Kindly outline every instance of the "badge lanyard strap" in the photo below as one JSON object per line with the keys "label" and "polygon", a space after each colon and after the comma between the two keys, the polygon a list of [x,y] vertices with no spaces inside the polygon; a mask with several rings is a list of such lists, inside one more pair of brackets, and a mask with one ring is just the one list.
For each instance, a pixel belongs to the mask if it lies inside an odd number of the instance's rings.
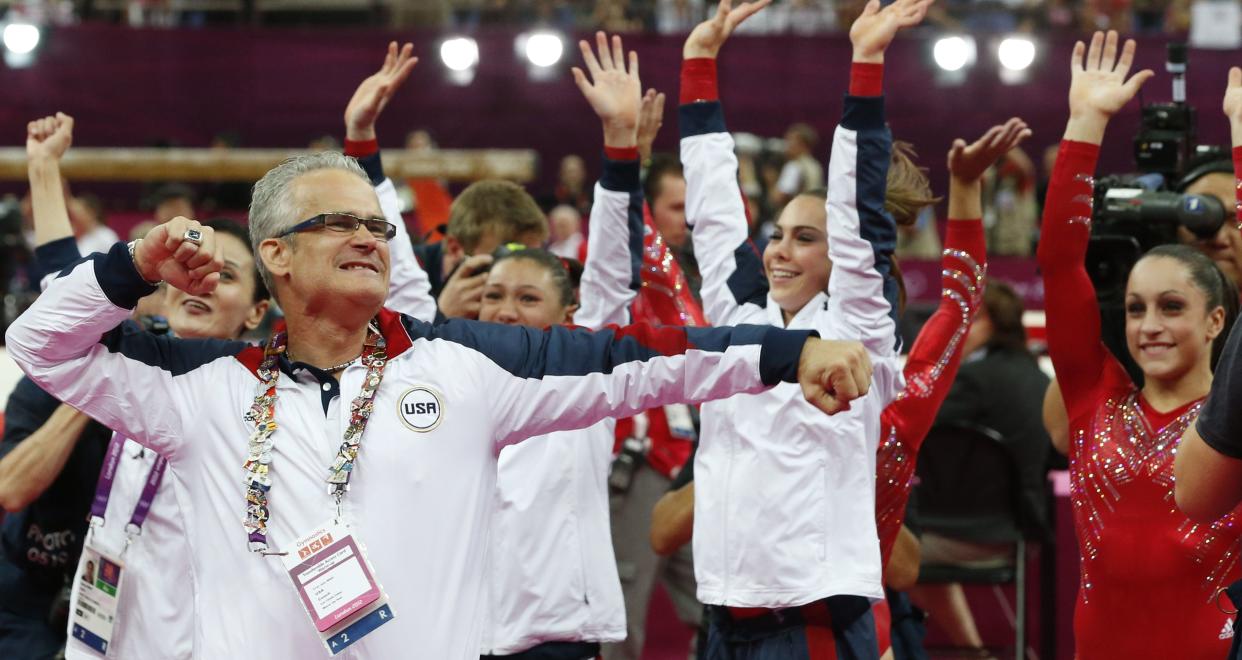
{"label": "badge lanyard strap", "polygon": [[[251,408],[244,419],[255,426],[249,441],[249,453],[245,463],[246,509],[244,528],[248,535],[249,550],[263,554],[284,554],[269,551],[267,541],[267,523],[270,518],[268,494],[271,489],[272,435],[278,426],[275,421],[276,387],[279,376],[279,356],[287,349],[287,333],[277,330],[270,339],[258,370],[260,380],[259,391]],[[374,396],[381,382],[387,360],[386,343],[373,322],[369,327],[361,361],[367,369],[360,392],[350,405],[350,420],[326,481],[335,500],[337,518],[341,516],[341,501],[347,491],[360,448],[360,442],[373,408]]]}
{"label": "badge lanyard strap", "polygon": [[[119,434],[114,434],[108,446],[103,469],[98,480],[95,495],[90,512],[92,527],[103,524],[108,503],[110,499],[120,461],[122,456],[125,437]],[[126,528],[126,547],[140,533],[166,469],[168,459],[157,454]]]}

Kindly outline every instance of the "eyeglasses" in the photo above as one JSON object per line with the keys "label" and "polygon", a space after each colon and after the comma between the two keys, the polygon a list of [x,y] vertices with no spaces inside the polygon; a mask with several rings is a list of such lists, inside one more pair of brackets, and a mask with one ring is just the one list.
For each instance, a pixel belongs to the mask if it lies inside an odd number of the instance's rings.
{"label": "eyeglasses", "polygon": [[396,228],[393,224],[382,218],[364,218],[341,212],[331,212],[317,215],[291,227],[277,236],[279,238],[295,233],[313,230],[321,226],[330,230],[341,233],[355,233],[359,225],[363,225],[375,238],[386,242],[391,240],[396,234]]}

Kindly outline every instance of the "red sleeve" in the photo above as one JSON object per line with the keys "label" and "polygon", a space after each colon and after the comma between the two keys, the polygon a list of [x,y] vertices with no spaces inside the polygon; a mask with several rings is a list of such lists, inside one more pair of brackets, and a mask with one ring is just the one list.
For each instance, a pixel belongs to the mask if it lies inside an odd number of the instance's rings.
{"label": "red sleeve", "polygon": [[1091,393],[1106,372],[1109,355],[1102,341],[1100,320],[1095,292],[1084,263],[1087,250],[1092,210],[1093,177],[1100,146],[1066,140],[1062,142],[1048,189],[1037,256],[1044,283],[1048,348],[1071,420],[1088,411],[1095,404]]}
{"label": "red sleeve", "polygon": [[883,64],[877,63],[867,63],[853,62],[851,68],[849,86],[849,96],[881,96],[883,92],[882,84],[883,80]]}
{"label": "red sleeve", "polygon": [[378,143],[376,139],[360,141],[346,139],[344,145],[344,151],[345,155],[357,158],[362,158],[373,155],[379,151]]}
{"label": "red sleeve", "polygon": [[712,58],[684,58],[681,73],[680,104],[683,105],[700,101],[715,101],[719,99],[716,60]]}
{"label": "red sleeve", "polygon": [[904,370],[907,386],[903,394],[886,408],[883,414],[883,433],[877,457],[876,517],[883,558],[885,564],[904,518],[910,493],[918,451],[952,385],[961,362],[963,341],[980,302],[986,265],[986,243],[981,219],[949,221],[942,266],[942,296],[940,305],[921,330],[909,354]]}
{"label": "red sleeve", "polygon": [[1236,216],[1239,229],[1242,230],[1242,146],[1238,146],[1233,148],[1232,152],[1235,175],[1236,203]]}

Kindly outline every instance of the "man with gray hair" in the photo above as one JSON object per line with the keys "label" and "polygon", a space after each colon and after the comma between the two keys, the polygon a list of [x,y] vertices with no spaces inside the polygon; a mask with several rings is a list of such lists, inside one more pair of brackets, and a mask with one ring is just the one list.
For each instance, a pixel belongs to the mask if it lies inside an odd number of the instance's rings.
{"label": "man with gray hair", "polygon": [[220,279],[221,260],[211,229],[181,216],[154,228],[144,238],[89,257],[63,272],[6,334],[9,354],[34,381],[62,400],[168,457],[183,493],[197,594],[196,653],[207,658],[308,658],[327,650],[355,658],[477,658],[483,550],[499,448],[535,435],[585,427],[603,419],[673,402],[696,403],[799,381],[806,397],[829,413],[841,410],[870,386],[870,364],[860,343],[821,341],[809,332],[765,327],[663,328],[637,326],[593,332],[557,327],[545,331],[456,320],[433,326],[385,309],[391,265],[388,245],[397,229],[385,219],[374,189],[354,160],[326,153],[292,158],[267,173],[254,188],[251,232],[260,272],[287,316],[263,347],[216,340],[182,340],[117,330],[134,304],[161,282],[195,294],[211,290]]}

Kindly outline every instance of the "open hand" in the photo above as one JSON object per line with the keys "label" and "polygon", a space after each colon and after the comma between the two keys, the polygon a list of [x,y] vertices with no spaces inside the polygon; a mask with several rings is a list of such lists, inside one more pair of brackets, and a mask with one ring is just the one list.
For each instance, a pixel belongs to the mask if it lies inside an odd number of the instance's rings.
{"label": "open hand", "polygon": [[733,0],[720,0],[716,13],[712,17],[696,26],[689,35],[683,47],[683,59],[704,58],[715,58],[723,44],[738,25],[757,12],[770,4],[772,0],[754,0],[742,3],[736,8],[732,8]]}
{"label": "open hand", "polygon": [[[194,295],[202,295],[213,291],[219,283],[223,260],[213,235],[213,229],[188,218],[179,216],[152,229],[135,245],[134,256],[135,266],[141,276],[148,281],[164,281],[173,287]],[[199,232],[201,236],[197,243],[187,239],[186,234],[191,230]]]}
{"label": "open hand", "polygon": [[1155,74],[1150,70],[1142,70],[1127,79],[1133,60],[1136,46],[1134,40],[1127,40],[1118,57],[1118,34],[1114,30],[1106,34],[1096,31],[1088,49],[1080,40],[1074,47],[1071,64],[1072,77],[1069,96],[1071,118],[1106,120],[1118,111],[1136,95],[1143,84]]}
{"label": "open hand", "polygon": [[636,147],[642,94],[637,54],[633,50],[629,53],[627,70],[625,54],[620,36],[613,35],[611,47],[605,34],[601,31],[596,33],[596,43],[599,55],[598,60],[585,40],[579,42],[585,65],[590,74],[590,81],[580,68],[572,67],[572,73],[576,84],[604,125],[605,145],[612,147]]}
{"label": "open hand", "polygon": [[375,122],[394,93],[404,82],[419,59],[412,56],[412,44],[407,43],[398,51],[397,41],[389,44],[386,58],[380,70],[362,81],[356,89],[345,110],[346,136],[348,140],[363,141],[375,139]]}
{"label": "open hand", "polygon": [[1022,119],[1015,117],[1003,124],[991,127],[983,136],[969,145],[962,139],[955,140],[948,154],[948,168],[953,177],[960,181],[973,183],[979,179],[989,167],[1031,135],[1031,131]]}
{"label": "open hand", "polygon": [[649,89],[642,99],[640,109],[637,139],[638,150],[642,161],[648,161],[651,157],[654,141],[663,122],[665,97],[664,93],[657,93],[655,89]]}
{"label": "open hand", "polygon": [[869,356],[862,344],[856,341],[829,341],[812,337],[806,341],[800,357],[798,375],[804,396],[809,402],[830,415],[850,408],[850,401],[865,395],[869,390],[872,378],[872,366]]}
{"label": "open hand", "polygon": [[854,52],[854,62],[882,63],[884,52],[899,30],[919,24],[925,16],[933,0],[899,0],[881,9],[880,0],[870,0],[865,6],[863,12],[852,24],[849,34]]}
{"label": "open hand", "polygon": [[28,129],[26,145],[28,158],[32,160],[43,159],[59,161],[71,145],[74,122],[73,118],[63,113],[57,113],[56,115],[42,118],[28,123]]}

